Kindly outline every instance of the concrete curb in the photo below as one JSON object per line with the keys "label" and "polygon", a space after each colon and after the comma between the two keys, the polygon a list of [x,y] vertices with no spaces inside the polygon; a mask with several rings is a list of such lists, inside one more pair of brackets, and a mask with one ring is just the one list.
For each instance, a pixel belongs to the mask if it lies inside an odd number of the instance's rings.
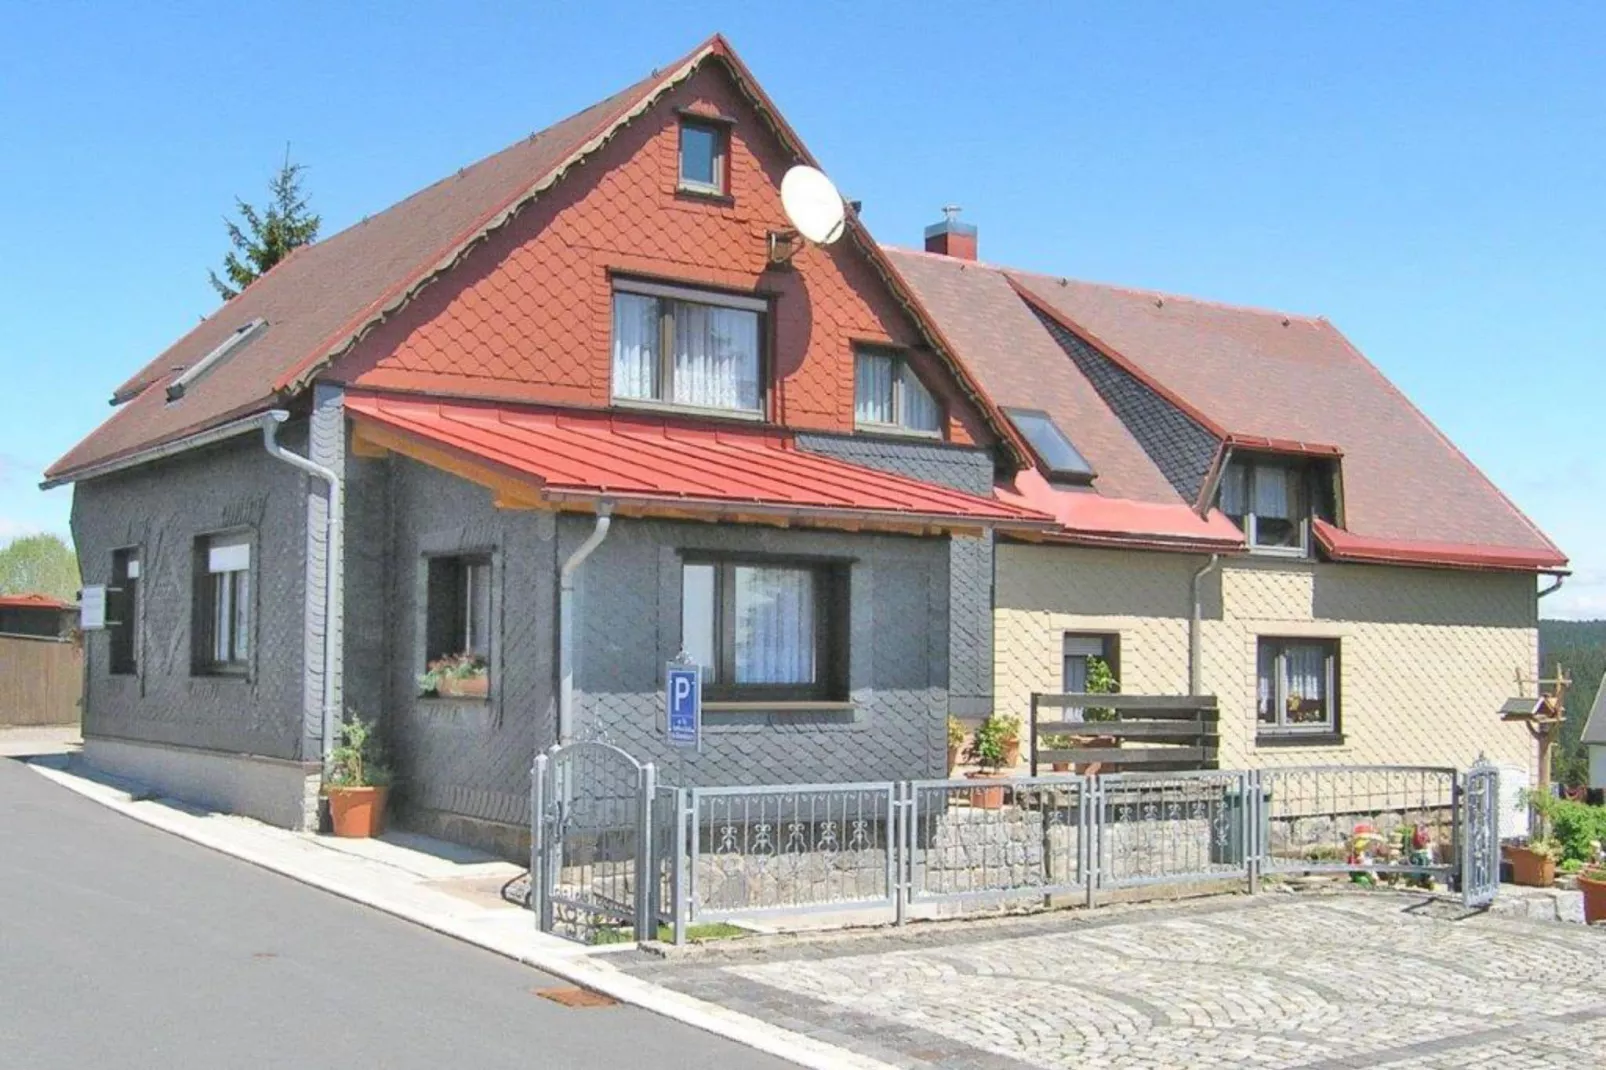
{"label": "concrete curb", "polygon": [[728,1009],[644,981],[575,951],[565,954],[538,946],[554,938],[536,933],[532,925],[513,930],[485,910],[481,919],[461,912],[432,911],[399,895],[392,895],[316,871],[314,867],[234,839],[206,827],[207,820],[159,803],[134,799],[129,793],[32,759],[26,764],[39,775],[136,821],[324,891],[484,949],[629,1004],[799,1065],[817,1070],[894,1070],[889,1064],[842,1049]]}

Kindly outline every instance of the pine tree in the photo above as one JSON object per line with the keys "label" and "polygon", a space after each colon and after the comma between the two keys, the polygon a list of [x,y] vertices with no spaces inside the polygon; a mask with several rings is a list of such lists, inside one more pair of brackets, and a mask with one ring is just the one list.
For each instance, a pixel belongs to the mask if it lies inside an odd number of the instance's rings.
{"label": "pine tree", "polygon": [[270,182],[271,203],[261,211],[237,197],[236,202],[243,224],[225,218],[229,238],[234,248],[226,255],[224,263],[226,282],[214,271],[209,273],[211,284],[225,300],[229,300],[297,248],[315,240],[321,221],[319,216],[308,211],[308,202],[301,190],[301,175],[306,166],[291,163],[287,146],[285,161],[278,175]]}

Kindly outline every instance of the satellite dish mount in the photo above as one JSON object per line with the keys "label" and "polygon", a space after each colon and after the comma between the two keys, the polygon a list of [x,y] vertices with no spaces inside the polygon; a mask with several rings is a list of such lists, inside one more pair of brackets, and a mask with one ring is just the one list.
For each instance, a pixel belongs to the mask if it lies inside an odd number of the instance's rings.
{"label": "satellite dish mount", "polygon": [[832,181],[816,168],[805,165],[795,165],[783,176],[780,186],[781,202],[791,226],[785,230],[771,230],[767,232],[767,255],[771,266],[787,265],[805,244],[829,245],[840,239],[846,228],[846,205]]}

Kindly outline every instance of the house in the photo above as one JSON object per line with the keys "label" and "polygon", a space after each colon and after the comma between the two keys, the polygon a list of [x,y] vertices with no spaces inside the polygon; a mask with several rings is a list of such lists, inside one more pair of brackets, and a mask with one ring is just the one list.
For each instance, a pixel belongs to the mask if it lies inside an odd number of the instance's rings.
{"label": "house", "polygon": [[28,636],[58,638],[70,636],[77,622],[77,606],[73,603],[38,593],[23,593],[10,595],[0,595],[0,635]]}
{"label": "house", "polygon": [[1580,742],[1585,747],[1588,758],[1588,770],[1587,787],[1597,798],[1602,791],[1606,791],[1606,678],[1603,678],[1601,688],[1597,690],[1594,701],[1580,736]]}
{"label": "house", "polygon": [[[788,226],[776,189],[787,168],[813,159],[726,42],[718,36],[631,87],[287,258],[114,389],[114,414],[46,472],[47,485],[74,484],[73,530],[86,582],[109,585],[108,628],[88,636],[86,759],[202,803],[300,829],[316,822],[320,770],[344,715],[377,719],[398,775],[400,816],[411,828],[512,852],[523,849],[532,758],[558,740],[606,739],[661,767],[678,784],[884,779],[943,774],[946,717],[983,715],[993,704],[991,586],[994,533],[1051,529],[1050,517],[992,494],[995,476],[1028,464],[1024,443],[982,391],[851,210],[840,242],[771,255]],[[682,653],[705,667],[705,730],[701,749],[671,748],[663,732],[664,667]],[[445,656],[471,667],[478,695],[419,679]]]}
{"label": "house", "polygon": [[978,260],[976,228],[953,217],[928,228],[924,250],[886,250],[962,360],[1032,448],[1035,463],[1001,482],[999,500],[1051,513],[1060,521],[1056,532],[1002,534],[995,552],[995,709],[1025,716],[1032,692],[1080,691],[1090,657],[1103,658],[1129,693],[1215,695],[1220,705],[1220,766],[1395,763],[1466,766],[1482,753],[1528,783],[1534,759],[1527,732],[1496,717],[1515,671],[1531,676],[1537,663],[1537,575],[1564,571],[1565,556],[1327,320],[1009,269]]}

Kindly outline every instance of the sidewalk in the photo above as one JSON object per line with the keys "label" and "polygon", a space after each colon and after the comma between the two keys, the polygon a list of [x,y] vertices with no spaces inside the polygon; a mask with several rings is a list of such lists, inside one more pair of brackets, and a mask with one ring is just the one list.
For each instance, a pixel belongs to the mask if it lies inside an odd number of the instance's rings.
{"label": "sidewalk", "polygon": [[[536,930],[531,914],[505,897],[522,898],[524,869],[459,846],[408,833],[391,833],[378,840],[344,840],[275,828],[249,819],[200,810],[174,800],[152,798],[139,784],[105,776],[59,746],[44,748],[37,739],[21,750],[33,770],[58,784],[143,823],[304,883],[478,946],[589,989],[806,1067],[887,1070],[885,1064],[622,973],[606,961],[609,949],[589,948]],[[632,943],[611,950],[634,949]]]}

